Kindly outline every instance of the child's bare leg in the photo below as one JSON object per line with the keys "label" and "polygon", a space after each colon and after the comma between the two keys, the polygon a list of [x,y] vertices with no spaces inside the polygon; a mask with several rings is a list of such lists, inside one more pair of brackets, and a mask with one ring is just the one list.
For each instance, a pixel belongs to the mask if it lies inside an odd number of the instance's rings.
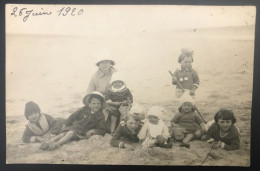
{"label": "child's bare leg", "polygon": [[201,129],[199,129],[194,132],[195,138],[199,139],[201,137],[202,133]]}
{"label": "child's bare leg", "polygon": [[111,120],[110,129],[111,133],[114,133],[116,128],[117,117],[112,115],[111,116]]}
{"label": "child's bare leg", "polygon": [[50,139],[50,141],[51,141],[55,142],[59,140],[66,135],[66,132],[62,132],[64,133],[61,133],[58,135]]}
{"label": "child's bare leg", "polygon": [[74,131],[67,131],[69,132],[65,132],[67,133],[60,139],[56,142],[53,143],[49,145],[49,150],[53,150],[59,146],[60,146],[66,143],[71,140],[74,136]]}
{"label": "child's bare leg", "polygon": [[183,142],[187,144],[193,139],[195,135],[192,133],[188,133],[187,135],[186,133],[185,139],[184,137]]}

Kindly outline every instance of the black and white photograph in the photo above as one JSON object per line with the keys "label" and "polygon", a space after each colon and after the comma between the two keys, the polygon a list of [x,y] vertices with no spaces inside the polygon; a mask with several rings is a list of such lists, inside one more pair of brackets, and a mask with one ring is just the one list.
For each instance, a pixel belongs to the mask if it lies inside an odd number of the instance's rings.
{"label": "black and white photograph", "polygon": [[88,5],[59,4],[55,5],[37,4],[6,4],[5,21],[6,73],[5,77],[6,95],[6,164],[60,164],[95,165],[138,165],[161,166],[236,166],[249,167],[251,159],[251,124],[256,10],[256,6],[219,6],[185,5]]}

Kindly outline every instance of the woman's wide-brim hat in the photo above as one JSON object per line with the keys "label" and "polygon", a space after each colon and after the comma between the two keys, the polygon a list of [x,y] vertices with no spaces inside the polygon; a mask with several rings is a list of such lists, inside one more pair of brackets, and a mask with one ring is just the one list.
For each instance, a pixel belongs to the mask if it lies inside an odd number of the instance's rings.
{"label": "woman's wide-brim hat", "polygon": [[115,65],[115,61],[112,59],[113,58],[108,55],[104,54],[99,56],[96,58],[96,66],[99,66],[100,62],[105,61],[110,61],[111,63],[111,65]]}
{"label": "woman's wide-brim hat", "polygon": [[87,94],[83,99],[83,104],[87,106],[89,106],[89,102],[88,102],[90,97],[93,95],[95,95],[99,96],[103,99],[102,108],[103,110],[105,107],[105,100],[104,96],[101,92],[97,91],[94,91],[94,92]]}

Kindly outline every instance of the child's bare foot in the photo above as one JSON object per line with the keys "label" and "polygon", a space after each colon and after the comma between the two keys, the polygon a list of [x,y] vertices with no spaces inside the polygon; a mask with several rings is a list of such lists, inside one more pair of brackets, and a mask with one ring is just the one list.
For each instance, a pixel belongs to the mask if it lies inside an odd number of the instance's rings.
{"label": "child's bare foot", "polygon": [[50,145],[46,142],[45,142],[41,143],[41,144],[39,148],[43,150],[47,150],[49,146]]}
{"label": "child's bare foot", "polygon": [[59,144],[55,142],[51,141],[48,143],[48,150],[51,151],[57,148],[58,146],[59,148]]}

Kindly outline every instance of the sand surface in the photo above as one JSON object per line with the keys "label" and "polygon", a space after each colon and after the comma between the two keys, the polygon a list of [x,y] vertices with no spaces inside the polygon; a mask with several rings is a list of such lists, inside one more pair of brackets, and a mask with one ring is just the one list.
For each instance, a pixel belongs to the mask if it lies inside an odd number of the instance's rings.
{"label": "sand surface", "polygon": [[250,158],[251,116],[254,45],[254,26],[238,27],[205,29],[189,30],[168,30],[160,32],[150,33],[143,32],[135,35],[127,35],[123,37],[94,37],[18,35],[7,35],[6,40],[7,49],[6,56],[6,163],[43,163],[66,164],[111,164],[134,165],[201,165],[210,149],[210,144],[196,140],[191,142],[191,149],[180,148],[176,142],[171,149],[155,148],[143,151],[138,145],[134,151],[110,147],[109,143],[110,135],[92,137],[87,140],[73,141],[54,151],[40,151],[38,143],[24,144],[21,138],[27,122],[24,116],[24,107],[26,102],[32,100],[39,104],[42,112],[50,114],[56,117],[62,117],[66,118],[73,112],[83,105],[82,100],[86,92],[87,86],[91,76],[97,69],[94,63],[97,52],[109,50],[116,63],[116,69],[125,75],[127,85],[132,92],[135,103],[140,103],[143,107],[145,112],[153,105],[160,105],[166,110],[163,119],[169,126],[169,122],[177,111],[178,103],[174,96],[175,87],[171,84],[171,78],[167,70],[174,70],[180,66],[177,61],[181,48],[187,47],[195,50],[193,68],[198,71],[201,83],[197,91],[196,102],[197,107],[207,121],[212,120],[215,113],[221,108],[225,107],[233,110],[237,118],[237,125],[241,132],[241,149],[232,152],[221,150],[212,150],[211,154],[202,165],[250,166]]}

